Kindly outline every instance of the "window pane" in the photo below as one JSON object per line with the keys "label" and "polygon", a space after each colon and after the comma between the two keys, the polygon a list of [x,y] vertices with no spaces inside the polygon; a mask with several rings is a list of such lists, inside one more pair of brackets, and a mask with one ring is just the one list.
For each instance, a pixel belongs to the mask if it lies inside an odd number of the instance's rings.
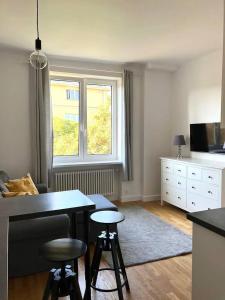
{"label": "window pane", "polygon": [[88,84],[87,87],[87,150],[88,154],[95,155],[93,154],[103,155],[112,154],[112,86],[108,85]]}
{"label": "window pane", "polygon": [[79,111],[80,89],[80,83],[75,81],[74,82],[68,81],[55,80],[51,80],[51,95],[53,110],[53,129],[54,135],[53,150],[54,156],[77,155],[79,154]]}

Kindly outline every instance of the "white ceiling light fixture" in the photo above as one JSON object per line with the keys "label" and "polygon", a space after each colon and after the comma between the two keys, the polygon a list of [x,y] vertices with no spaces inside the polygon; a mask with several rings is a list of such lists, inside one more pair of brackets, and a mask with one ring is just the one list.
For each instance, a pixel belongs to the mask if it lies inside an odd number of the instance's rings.
{"label": "white ceiling light fixture", "polygon": [[46,67],[47,63],[47,58],[45,54],[41,51],[41,41],[39,38],[39,0],[37,0],[37,34],[37,38],[35,41],[35,51],[31,53],[30,58],[30,64],[31,64],[33,68],[38,69],[43,69]]}

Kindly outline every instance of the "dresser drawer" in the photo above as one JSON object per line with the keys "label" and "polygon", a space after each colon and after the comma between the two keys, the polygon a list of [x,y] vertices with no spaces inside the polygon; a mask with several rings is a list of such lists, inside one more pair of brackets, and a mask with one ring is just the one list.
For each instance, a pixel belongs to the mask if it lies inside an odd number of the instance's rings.
{"label": "dresser drawer", "polygon": [[185,177],[186,177],[187,173],[186,175],[187,171],[187,167],[185,165],[179,164],[176,163],[175,165],[174,163],[173,170],[174,175]]}
{"label": "dresser drawer", "polygon": [[190,166],[189,168],[188,166],[188,177],[189,179],[200,180],[202,179],[202,169],[197,167]]}
{"label": "dresser drawer", "polygon": [[198,194],[204,197],[205,197],[216,200],[219,198],[219,193],[220,191],[218,187],[213,185],[206,184],[202,182],[193,180],[188,180],[187,185],[187,189],[188,193]]}
{"label": "dresser drawer", "polygon": [[175,177],[169,173],[163,173],[162,178],[162,183],[165,184],[170,185],[174,185],[175,179]]}
{"label": "dresser drawer", "polygon": [[174,192],[172,196],[173,196],[171,201],[170,203],[179,207],[183,209],[186,209],[186,191],[180,190],[176,190],[178,189],[174,190]]}
{"label": "dresser drawer", "polygon": [[171,202],[173,197],[173,189],[167,185],[166,184],[162,186],[162,200],[164,201]]}
{"label": "dresser drawer", "polygon": [[205,197],[198,195],[190,193],[187,196],[187,210],[191,212],[198,211],[206,210],[211,209],[219,208],[221,207],[219,203],[219,201],[213,201]]}
{"label": "dresser drawer", "polygon": [[163,188],[162,195],[162,199],[165,201],[170,203],[183,209],[186,209],[186,191],[180,190],[175,189],[177,188],[172,188],[167,185],[164,185]]}
{"label": "dresser drawer", "polygon": [[170,161],[163,161],[162,164],[162,171],[165,172],[169,173],[173,173],[173,163]]}
{"label": "dresser drawer", "polygon": [[187,183],[187,189],[188,193],[201,194],[203,193],[202,183],[199,181],[192,180],[188,180]]}
{"label": "dresser drawer", "polygon": [[203,181],[207,183],[218,185],[220,184],[220,178],[221,174],[219,170],[205,169],[202,170]]}
{"label": "dresser drawer", "polygon": [[204,196],[211,199],[216,200],[219,198],[219,193],[220,191],[218,187],[216,186],[211,185],[207,184],[203,184],[202,186],[202,190],[203,196]]}
{"label": "dresser drawer", "polygon": [[176,188],[179,189],[184,189],[185,191],[186,187],[186,178],[182,177],[174,177],[173,183]]}

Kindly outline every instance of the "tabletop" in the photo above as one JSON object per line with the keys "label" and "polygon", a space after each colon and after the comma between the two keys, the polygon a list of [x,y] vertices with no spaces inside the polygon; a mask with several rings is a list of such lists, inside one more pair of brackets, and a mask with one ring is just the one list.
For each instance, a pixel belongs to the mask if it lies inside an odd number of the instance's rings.
{"label": "tabletop", "polygon": [[31,218],[35,218],[64,213],[70,213],[83,210],[83,211],[93,209],[95,208],[95,204],[86,196],[78,190],[73,190],[69,191],[57,192],[41,194],[29,196],[22,196],[7,198],[0,199],[0,217],[9,217],[9,221],[16,220],[21,220]]}

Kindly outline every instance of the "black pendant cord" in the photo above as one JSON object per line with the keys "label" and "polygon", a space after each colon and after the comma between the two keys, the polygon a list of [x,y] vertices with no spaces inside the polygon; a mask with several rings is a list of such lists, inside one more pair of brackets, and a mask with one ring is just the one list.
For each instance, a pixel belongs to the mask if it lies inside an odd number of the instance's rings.
{"label": "black pendant cord", "polygon": [[39,0],[37,0],[37,37],[39,40]]}
{"label": "black pendant cord", "polygon": [[42,52],[41,53],[42,48],[42,44],[40,39],[39,36],[39,0],[35,0],[36,2],[36,29],[37,33],[35,41],[35,51],[31,53],[30,58],[30,62],[33,68],[37,70],[40,70],[45,68],[47,64],[47,59],[46,55]]}
{"label": "black pendant cord", "polygon": [[41,40],[39,38],[39,0],[37,0],[37,13],[36,11],[37,15],[37,24],[36,22],[37,28],[37,39],[35,41],[35,49],[37,50],[41,50]]}

